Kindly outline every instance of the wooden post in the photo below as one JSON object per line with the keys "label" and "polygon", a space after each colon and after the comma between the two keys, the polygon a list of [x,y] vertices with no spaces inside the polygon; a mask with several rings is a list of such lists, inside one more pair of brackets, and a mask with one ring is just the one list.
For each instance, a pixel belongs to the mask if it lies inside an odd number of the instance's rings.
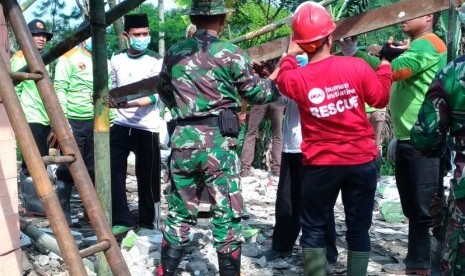
{"label": "wooden post", "polygon": [[[109,139],[109,108],[105,105],[102,97],[108,96],[108,72],[105,13],[104,6],[104,0],[90,0],[90,19],[92,39],[93,88],[94,112],[94,152],[95,174],[95,182],[96,190],[106,217],[111,227],[111,215],[112,209],[111,190],[110,157],[108,153],[110,152]],[[98,255],[98,275],[111,275],[111,271],[104,254],[101,251]]]}

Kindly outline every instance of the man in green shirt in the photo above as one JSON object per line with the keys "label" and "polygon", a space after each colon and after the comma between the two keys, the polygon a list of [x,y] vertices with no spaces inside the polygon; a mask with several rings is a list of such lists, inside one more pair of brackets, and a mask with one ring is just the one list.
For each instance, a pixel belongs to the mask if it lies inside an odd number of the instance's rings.
{"label": "man in green shirt", "polygon": [[[50,122],[46,110],[36,86],[34,80],[26,80],[18,84],[15,88],[23,110],[41,156],[48,155],[48,149],[47,138],[51,130]],[[45,216],[45,213],[39,200],[33,184],[32,179],[27,169],[25,162],[23,161],[20,175],[21,191],[26,211],[26,215],[30,215]],[[47,31],[45,24],[41,19],[35,19],[27,23],[32,36],[34,43],[39,51],[43,50],[46,44],[54,35]],[[10,61],[12,71],[16,71],[27,65],[24,53],[20,50],[13,55]]]}
{"label": "man in green shirt", "polygon": [[[465,55],[462,55],[451,62],[438,73],[429,88],[424,101],[418,114],[417,120],[410,132],[412,143],[416,149],[427,156],[442,157],[448,146],[448,136],[453,137],[452,148],[455,153],[453,160],[454,166],[450,183],[450,191],[447,203],[446,227],[445,236],[445,246],[440,267],[442,275],[458,276],[465,275],[465,169],[465,153],[464,149],[465,141]],[[459,10],[459,18],[465,24],[465,3]],[[435,225],[441,226],[443,216],[438,216]],[[439,208],[443,210],[442,203],[438,203]]]}
{"label": "man in green shirt", "polygon": [[[72,49],[59,58],[55,70],[55,79],[54,86],[58,97],[63,106],[63,110],[67,118],[80,152],[92,181],[94,181],[94,144],[93,133],[94,117],[93,94],[93,84],[92,45],[90,37],[79,46]],[[71,194],[73,184],[73,180],[66,165],[60,165],[56,172],[58,183],[63,186],[62,205],[69,224],[71,224],[69,210],[70,206],[69,201]]]}

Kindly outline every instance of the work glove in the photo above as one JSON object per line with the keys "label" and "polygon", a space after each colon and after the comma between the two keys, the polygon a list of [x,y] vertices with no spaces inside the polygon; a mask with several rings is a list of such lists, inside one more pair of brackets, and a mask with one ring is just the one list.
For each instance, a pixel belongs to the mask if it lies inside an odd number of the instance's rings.
{"label": "work glove", "polygon": [[403,43],[397,42],[394,41],[393,37],[390,37],[388,41],[384,44],[379,54],[380,59],[385,59],[390,62],[399,56],[409,47],[410,41],[408,40]]}
{"label": "work glove", "polygon": [[253,60],[251,65],[252,65],[253,70],[262,78],[267,78],[271,73],[271,72],[267,65],[265,61],[261,61]]}
{"label": "work glove", "polygon": [[396,156],[397,138],[393,138],[390,142],[388,146],[387,155],[387,159],[393,163],[395,163],[396,157]]}
{"label": "work glove", "polygon": [[357,48],[357,38],[355,37],[350,37],[348,38],[342,39],[338,42],[340,46],[341,50],[341,51],[344,55],[345,56],[354,56],[358,49]]}

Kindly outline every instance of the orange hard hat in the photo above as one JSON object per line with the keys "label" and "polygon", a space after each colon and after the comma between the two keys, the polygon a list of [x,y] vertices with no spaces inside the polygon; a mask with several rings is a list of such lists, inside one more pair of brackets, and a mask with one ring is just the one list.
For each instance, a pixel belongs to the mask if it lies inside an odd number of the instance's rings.
{"label": "orange hard hat", "polygon": [[298,44],[316,41],[330,35],[335,30],[336,26],[329,13],[321,4],[309,1],[306,1],[298,6],[292,19],[292,32],[293,30],[292,40]]}

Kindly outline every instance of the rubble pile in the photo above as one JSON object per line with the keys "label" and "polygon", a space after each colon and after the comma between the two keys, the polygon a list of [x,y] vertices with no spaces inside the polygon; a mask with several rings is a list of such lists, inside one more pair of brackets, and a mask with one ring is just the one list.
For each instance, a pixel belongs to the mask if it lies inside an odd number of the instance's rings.
{"label": "rubble pile", "polygon": [[[292,255],[286,258],[267,262],[264,257],[260,258],[260,252],[270,248],[274,221],[274,214],[275,202],[278,179],[261,170],[253,170],[253,175],[242,179],[243,194],[249,213],[251,217],[243,222],[245,230],[244,234],[245,242],[242,249],[242,275],[258,276],[277,275],[303,275],[301,250],[297,240]],[[372,244],[372,251],[368,270],[370,275],[388,275],[380,270],[385,263],[400,262],[405,256],[407,249],[407,223],[401,212],[400,203],[395,185],[394,177],[383,177],[379,183],[376,195],[376,205],[373,214],[373,223],[370,233]],[[218,275],[217,255],[212,245],[212,229],[208,218],[205,214],[203,218],[199,218],[198,225],[192,229],[190,242],[186,249],[186,254],[178,269],[178,275]],[[135,233],[131,231],[122,241],[121,248],[124,257],[133,275],[143,276],[153,275],[160,260],[160,253],[162,233],[156,230],[145,230]],[[53,253],[48,251],[38,244],[33,242],[26,236],[22,234],[23,264],[25,275],[68,275],[63,261],[60,257]],[[84,248],[96,243],[96,238],[89,224],[84,218],[84,214],[79,195],[75,193],[72,200],[73,220],[77,227],[72,229],[76,242],[80,249]],[[335,207],[336,230],[339,255],[338,264],[331,275],[344,275],[347,251],[345,244],[345,234],[344,213],[341,199],[339,198]],[[131,202],[130,209],[137,211],[137,200],[136,181],[134,176],[128,174],[127,183],[128,200]],[[29,218],[33,223],[47,233],[53,234],[47,223],[47,219]],[[94,266],[89,269],[89,275],[95,275],[96,258],[92,256],[86,259]],[[163,216],[167,214],[166,192],[162,197],[162,212]]]}

